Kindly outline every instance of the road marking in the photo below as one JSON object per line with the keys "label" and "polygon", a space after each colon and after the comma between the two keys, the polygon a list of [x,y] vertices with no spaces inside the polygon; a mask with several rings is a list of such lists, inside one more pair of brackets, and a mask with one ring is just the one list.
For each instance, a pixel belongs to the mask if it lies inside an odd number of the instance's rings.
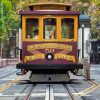
{"label": "road marking", "polygon": [[51,84],[50,89],[50,100],[54,100],[54,95],[53,90],[53,86]]}
{"label": "road marking", "polygon": [[27,94],[25,93],[15,93],[14,96],[25,96]]}
{"label": "road marking", "polygon": [[54,96],[61,97],[68,97],[68,94],[66,93],[54,93]]}
{"label": "road marking", "polygon": [[45,97],[45,93],[35,93],[31,94],[31,96],[36,97]]}
{"label": "road marking", "polygon": [[92,87],[87,88],[84,90],[78,93],[84,93],[90,90],[96,86],[94,85],[90,86]]}
{"label": "road marking", "polygon": [[24,77],[22,76],[17,76],[16,78],[11,80],[4,84],[0,86],[0,93],[1,93],[12,86],[13,84],[18,82]]}
{"label": "road marking", "polygon": [[12,97],[19,96],[25,96],[27,94],[22,93],[24,94],[16,93],[13,95],[5,95],[1,93],[0,94],[0,98],[1,96],[4,97],[10,97],[14,96]]}
{"label": "road marking", "polygon": [[100,86],[95,86],[95,87],[90,90],[89,90],[82,95],[83,96],[94,91],[95,90],[100,87]]}
{"label": "road marking", "polygon": [[46,94],[44,95],[46,95],[45,100],[49,100],[49,86],[47,86],[46,90]]}
{"label": "road marking", "polygon": [[100,83],[98,83],[95,81],[92,80],[88,82],[92,84],[92,86],[88,88],[86,88],[86,89],[82,91],[77,93],[72,93],[75,95],[84,96],[90,93],[99,88],[100,88]]}
{"label": "road marking", "polygon": [[25,76],[27,76],[31,73],[29,72],[25,75],[21,76],[14,77],[16,78],[14,80],[14,78],[6,83],[0,86],[0,93],[6,90],[16,83],[17,83],[22,79],[27,77]]}

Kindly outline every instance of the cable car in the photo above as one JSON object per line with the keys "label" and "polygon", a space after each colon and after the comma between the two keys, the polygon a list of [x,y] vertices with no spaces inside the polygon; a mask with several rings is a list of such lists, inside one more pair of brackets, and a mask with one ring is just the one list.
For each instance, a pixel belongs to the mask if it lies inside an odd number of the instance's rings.
{"label": "cable car", "polygon": [[29,71],[33,72],[32,73],[30,77],[30,81],[33,82],[66,82],[70,80],[70,78],[68,72],[69,71],[71,71],[74,75],[78,70],[83,68],[83,65],[79,63],[78,56],[78,20],[80,12],[78,11],[71,11],[70,9],[71,5],[67,4],[57,4],[59,3],[54,4],[50,3],[46,4],[37,3],[39,4],[33,4],[29,5],[29,10],[22,10],[18,13],[21,15],[21,26],[19,30],[19,39],[20,59],[20,63],[19,63],[15,66],[19,69],[21,69],[22,73],[25,74]]}

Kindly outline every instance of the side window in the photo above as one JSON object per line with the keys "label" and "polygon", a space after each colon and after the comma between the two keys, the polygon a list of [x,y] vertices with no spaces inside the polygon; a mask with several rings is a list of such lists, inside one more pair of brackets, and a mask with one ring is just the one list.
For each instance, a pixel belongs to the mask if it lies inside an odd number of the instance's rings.
{"label": "side window", "polygon": [[62,38],[70,39],[73,39],[74,37],[74,19],[68,18],[65,18],[61,19],[61,24],[62,30],[61,28]]}
{"label": "side window", "polygon": [[43,38],[46,39],[56,39],[56,27],[57,27],[56,23],[57,23],[55,18],[46,18],[43,20],[44,24],[44,34]]}
{"label": "side window", "polygon": [[39,32],[38,34],[39,30],[39,22],[38,18],[27,18],[26,21],[26,38],[37,39],[38,39],[38,36]]}

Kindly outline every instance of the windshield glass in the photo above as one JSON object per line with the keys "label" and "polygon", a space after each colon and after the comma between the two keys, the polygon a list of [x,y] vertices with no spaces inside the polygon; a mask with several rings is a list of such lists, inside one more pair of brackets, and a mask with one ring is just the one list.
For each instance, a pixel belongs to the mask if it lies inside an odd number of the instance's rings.
{"label": "windshield glass", "polygon": [[46,18],[42,21],[44,21],[44,39],[56,39],[56,18]]}
{"label": "windshield glass", "polygon": [[27,18],[26,21],[26,38],[31,38],[38,39],[38,36],[39,24],[38,18]]}
{"label": "windshield glass", "polygon": [[61,30],[62,38],[73,39],[74,37],[74,19],[68,18],[65,18],[61,19],[61,27],[62,29]]}

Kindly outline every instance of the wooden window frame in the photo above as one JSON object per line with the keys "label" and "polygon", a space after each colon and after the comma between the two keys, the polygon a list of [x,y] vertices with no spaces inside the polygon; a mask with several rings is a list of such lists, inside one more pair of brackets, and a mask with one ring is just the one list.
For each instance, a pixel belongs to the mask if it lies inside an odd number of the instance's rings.
{"label": "wooden window frame", "polygon": [[[44,38],[42,38],[43,39],[43,41],[58,41],[58,34],[57,33],[58,33],[58,16],[47,15],[47,16],[46,15],[42,17],[42,25],[44,27],[44,24],[43,21],[44,19],[46,19],[46,18],[55,18],[56,19],[56,38],[55,39],[44,39]],[[45,34],[43,33],[44,32],[44,29],[42,30],[42,33]],[[43,35],[42,36],[43,36]]]}
{"label": "wooden window frame", "polygon": [[[25,41],[30,41],[28,42],[32,41],[43,42],[49,41],[47,42],[58,41],[61,42],[59,41],[63,42],[61,41],[65,42],[63,41],[68,42],[77,41],[78,39],[78,15],[64,15],[58,16],[48,15],[38,16],[34,15],[36,16],[32,15],[30,16],[26,15],[28,16],[25,15],[23,16],[22,17],[22,40]],[[43,34],[44,28],[43,30],[44,25],[43,27],[43,20],[46,18],[55,18],[57,22],[56,23],[56,30],[57,36],[56,34],[56,39],[43,39],[43,36],[44,32]],[[26,38],[26,19],[28,18],[38,18],[39,20],[39,34],[38,39],[34,39],[30,38],[31,39]],[[65,39],[67,38],[63,39],[65,38],[62,39],[61,33],[62,35],[61,30],[61,19],[63,19],[64,18],[70,18],[74,19],[74,38],[72,39]]]}
{"label": "wooden window frame", "polygon": [[[40,16],[23,16],[22,19],[22,40],[25,41],[39,41],[40,40],[41,42],[41,33],[40,35],[41,31],[41,26],[40,28],[41,24],[41,20],[40,22],[41,18]],[[28,18],[35,18],[39,19],[39,32],[38,39],[28,38],[26,38],[26,19]]]}
{"label": "wooden window frame", "polygon": [[[66,38],[68,39],[64,38],[66,39],[62,38],[62,36],[61,33],[62,35],[61,30],[63,29],[60,28],[58,35],[59,33],[59,37],[60,41],[68,41],[66,42],[70,41],[69,42],[73,41],[77,41],[78,39],[78,16],[71,16],[65,15],[67,16],[60,16],[59,21],[59,23],[61,23],[61,19],[65,18],[69,18],[74,19],[74,38],[72,39],[70,39]],[[61,24],[59,24],[59,27],[61,27]]]}

